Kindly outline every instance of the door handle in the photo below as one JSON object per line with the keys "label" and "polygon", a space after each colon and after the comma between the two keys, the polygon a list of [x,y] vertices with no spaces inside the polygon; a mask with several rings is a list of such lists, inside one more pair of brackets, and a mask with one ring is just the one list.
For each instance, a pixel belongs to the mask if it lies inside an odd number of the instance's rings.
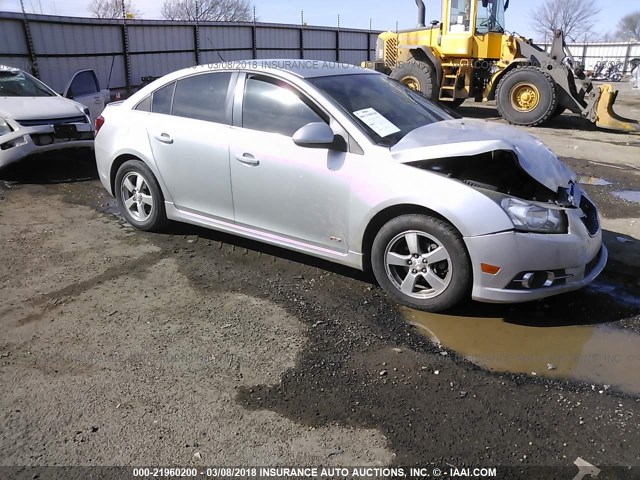
{"label": "door handle", "polygon": [[173,140],[169,134],[165,133],[161,133],[160,135],[156,135],[155,138],[159,141],[166,144],[173,144],[174,141]]}
{"label": "door handle", "polygon": [[244,154],[239,154],[235,155],[236,160],[244,164],[252,166],[257,166],[261,163],[254,156],[248,153],[242,153]]}

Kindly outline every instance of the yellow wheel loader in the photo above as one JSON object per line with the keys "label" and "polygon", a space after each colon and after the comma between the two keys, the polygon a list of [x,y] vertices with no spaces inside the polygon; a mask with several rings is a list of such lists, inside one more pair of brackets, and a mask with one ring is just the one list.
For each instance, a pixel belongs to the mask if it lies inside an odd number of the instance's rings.
{"label": "yellow wheel loader", "polygon": [[442,0],[443,21],[433,21],[429,27],[425,25],[425,6],[423,0],[416,0],[419,12],[417,29],[382,33],[378,40],[375,62],[365,62],[363,66],[387,73],[393,78],[433,99],[455,108],[470,97],[478,102],[496,100],[499,114],[512,125],[537,126],[569,109],[602,128],[631,132],[640,132],[640,123],[617,116],[612,107],[617,95],[610,85],[594,86],[576,64],[566,46],[563,31],[556,31],[550,54],[545,52],[531,41],[505,30],[505,15],[510,0]]}

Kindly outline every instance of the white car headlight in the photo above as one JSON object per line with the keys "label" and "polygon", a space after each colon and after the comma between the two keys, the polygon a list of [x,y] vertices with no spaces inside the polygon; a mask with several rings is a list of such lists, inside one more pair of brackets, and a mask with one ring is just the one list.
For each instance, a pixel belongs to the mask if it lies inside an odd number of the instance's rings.
{"label": "white car headlight", "polygon": [[13,130],[10,125],[6,122],[6,120],[1,117],[0,118],[0,135],[3,135],[12,132]]}
{"label": "white car headlight", "polygon": [[516,229],[521,231],[539,233],[567,233],[567,225],[568,223],[566,214],[563,210],[546,208],[542,206],[532,204],[513,198],[504,198],[501,203],[502,207],[512,220]]}

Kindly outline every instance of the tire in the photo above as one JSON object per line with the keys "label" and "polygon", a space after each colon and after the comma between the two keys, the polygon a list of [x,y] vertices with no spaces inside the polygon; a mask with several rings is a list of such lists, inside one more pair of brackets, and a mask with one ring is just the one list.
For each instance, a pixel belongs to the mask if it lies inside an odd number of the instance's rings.
{"label": "tire", "polygon": [[161,190],[155,177],[147,165],[139,160],[129,160],[120,167],[116,175],[114,192],[119,206],[126,220],[137,229],[145,231],[160,231],[167,223],[164,200]]}
{"label": "tire", "polygon": [[555,118],[560,116],[566,111],[566,107],[562,106],[563,105],[558,105],[552,115],[551,118]]}
{"label": "tire", "polygon": [[420,92],[429,99],[436,100],[439,94],[435,72],[430,63],[419,61],[406,62],[399,68],[392,72],[391,77],[409,87]]}
{"label": "tire", "polygon": [[432,312],[447,310],[469,297],[473,279],[470,259],[462,238],[458,231],[447,222],[426,215],[412,214],[400,216],[391,220],[382,227],[375,238],[371,252],[372,269],[379,284],[385,292],[402,304],[415,309]]}
{"label": "tire", "polygon": [[558,106],[558,97],[555,83],[551,77],[536,67],[527,66],[517,68],[507,73],[499,83],[496,94],[497,106],[500,116],[512,124],[526,126],[537,126],[547,121],[552,117]]}

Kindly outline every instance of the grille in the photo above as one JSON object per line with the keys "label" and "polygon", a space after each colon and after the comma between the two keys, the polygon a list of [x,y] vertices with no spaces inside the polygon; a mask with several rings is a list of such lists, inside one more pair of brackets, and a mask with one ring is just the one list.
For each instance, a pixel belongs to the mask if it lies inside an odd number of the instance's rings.
{"label": "grille", "polygon": [[94,134],[92,130],[88,132],[78,132],[78,137],[70,139],[58,139],[53,136],[53,134],[35,134],[29,135],[36,146],[45,146],[50,145],[56,143],[65,142],[69,142],[85,140],[94,140]]}
{"label": "grille", "polygon": [[385,50],[385,62],[387,66],[392,67],[396,66],[397,62],[398,40],[392,37],[386,41]]}
{"label": "grille", "polygon": [[593,203],[587,198],[583,196],[580,203],[580,208],[585,215],[582,220],[586,227],[590,235],[595,235],[599,231],[600,227],[599,219],[597,210]]}
{"label": "grille", "polygon": [[53,125],[69,123],[88,123],[87,117],[81,114],[80,116],[45,119],[21,120],[15,120],[21,125],[27,127],[32,126],[49,125]]}

